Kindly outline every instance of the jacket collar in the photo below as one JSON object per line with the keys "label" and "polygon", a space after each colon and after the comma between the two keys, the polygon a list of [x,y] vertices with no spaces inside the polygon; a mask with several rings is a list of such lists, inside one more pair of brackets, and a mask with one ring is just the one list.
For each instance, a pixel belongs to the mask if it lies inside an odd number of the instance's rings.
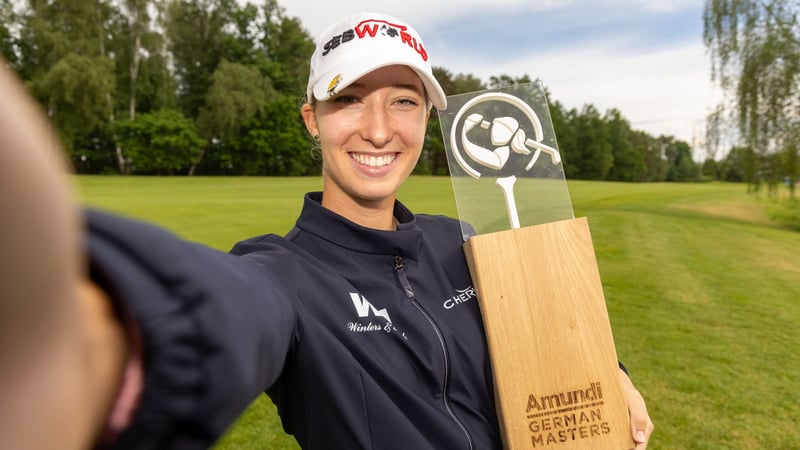
{"label": "jacket collar", "polygon": [[361,226],[321,206],[322,192],[313,192],[306,194],[302,211],[296,223],[297,228],[323,239],[332,242],[342,247],[363,253],[397,255],[417,261],[420,250],[422,233],[418,227],[414,214],[399,201],[395,201],[394,214],[399,223],[396,231],[390,231],[378,230]]}

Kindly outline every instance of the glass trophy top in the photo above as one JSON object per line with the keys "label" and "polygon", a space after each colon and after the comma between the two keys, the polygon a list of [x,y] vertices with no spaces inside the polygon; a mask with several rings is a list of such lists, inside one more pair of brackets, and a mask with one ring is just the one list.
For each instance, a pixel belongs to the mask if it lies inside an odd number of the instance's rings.
{"label": "glass trophy top", "polygon": [[575,218],[563,170],[562,157],[558,149],[544,89],[539,81],[531,83],[447,97],[448,107],[439,114],[459,218],[462,222],[463,239],[476,235]]}

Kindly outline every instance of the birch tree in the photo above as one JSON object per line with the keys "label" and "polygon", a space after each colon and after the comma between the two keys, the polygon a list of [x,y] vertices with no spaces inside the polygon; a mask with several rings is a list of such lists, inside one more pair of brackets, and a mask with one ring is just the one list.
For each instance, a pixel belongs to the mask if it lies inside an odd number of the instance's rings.
{"label": "birch tree", "polygon": [[753,187],[766,182],[773,196],[784,179],[789,180],[790,195],[794,198],[794,187],[798,179],[798,143],[800,137],[800,28],[797,17],[799,6],[797,2],[785,0],[707,0],[704,9],[704,41],[710,52],[712,64],[712,79],[719,84],[726,97],[719,108],[709,119],[710,142],[719,142],[721,116],[727,116],[734,120],[743,147],[754,154],[752,158],[745,158],[756,166],[745,170],[752,178],[748,180]]}

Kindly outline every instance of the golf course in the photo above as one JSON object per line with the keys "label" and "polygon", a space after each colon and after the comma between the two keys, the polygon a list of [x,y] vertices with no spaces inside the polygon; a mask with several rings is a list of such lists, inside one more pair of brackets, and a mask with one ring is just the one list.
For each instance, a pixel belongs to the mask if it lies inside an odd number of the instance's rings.
{"label": "golf course", "polygon": [[[626,183],[570,181],[568,185],[576,217],[588,217],[619,359],[628,367],[632,379],[645,397],[656,428],[648,449],[800,449],[800,351],[800,238],[798,205],[747,192],[745,184],[697,183]],[[266,233],[284,234],[292,227],[301,207],[303,192],[321,189],[321,177],[161,177],[75,176],[75,181],[82,204],[155,223],[183,237],[225,251],[239,240]],[[298,449],[293,438],[284,434],[274,407],[266,396],[255,401],[215,448],[220,449]],[[398,196],[414,212],[458,216],[449,177],[411,177]]]}

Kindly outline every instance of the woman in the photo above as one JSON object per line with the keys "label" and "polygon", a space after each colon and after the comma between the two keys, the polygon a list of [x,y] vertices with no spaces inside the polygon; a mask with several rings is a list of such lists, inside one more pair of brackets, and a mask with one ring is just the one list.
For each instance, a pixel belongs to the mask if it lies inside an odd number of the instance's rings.
{"label": "woman", "polygon": [[[328,27],[318,40],[311,62],[307,103],[300,109],[308,131],[318,142],[323,156],[323,192],[308,194],[295,228],[286,236],[265,235],[238,243],[229,255],[178,240],[155,227],[95,212],[88,213],[88,247],[92,280],[112,300],[129,339],[127,371],[110,412],[103,442],[115,448],[201,448],[210,445],[257,394],[265,389],[277,405],[286,431],[294,435],[304,449],[453,449],[501,449],[493,397],[490,365],[477,302],[463,302],[456,308],[443,308],[443,302],[472,285],[463,255],[460,228],[455,219],[413,214],[396,199],[399,186],[406,180],[420,156],[431,105],[444,109],[447,99],[432,74],[427,52],[417,33],[409,25],[386,15],[363,13]],[[653,428],[640,395],[621,371],[631,415],[631,431],[642,450]]]}

